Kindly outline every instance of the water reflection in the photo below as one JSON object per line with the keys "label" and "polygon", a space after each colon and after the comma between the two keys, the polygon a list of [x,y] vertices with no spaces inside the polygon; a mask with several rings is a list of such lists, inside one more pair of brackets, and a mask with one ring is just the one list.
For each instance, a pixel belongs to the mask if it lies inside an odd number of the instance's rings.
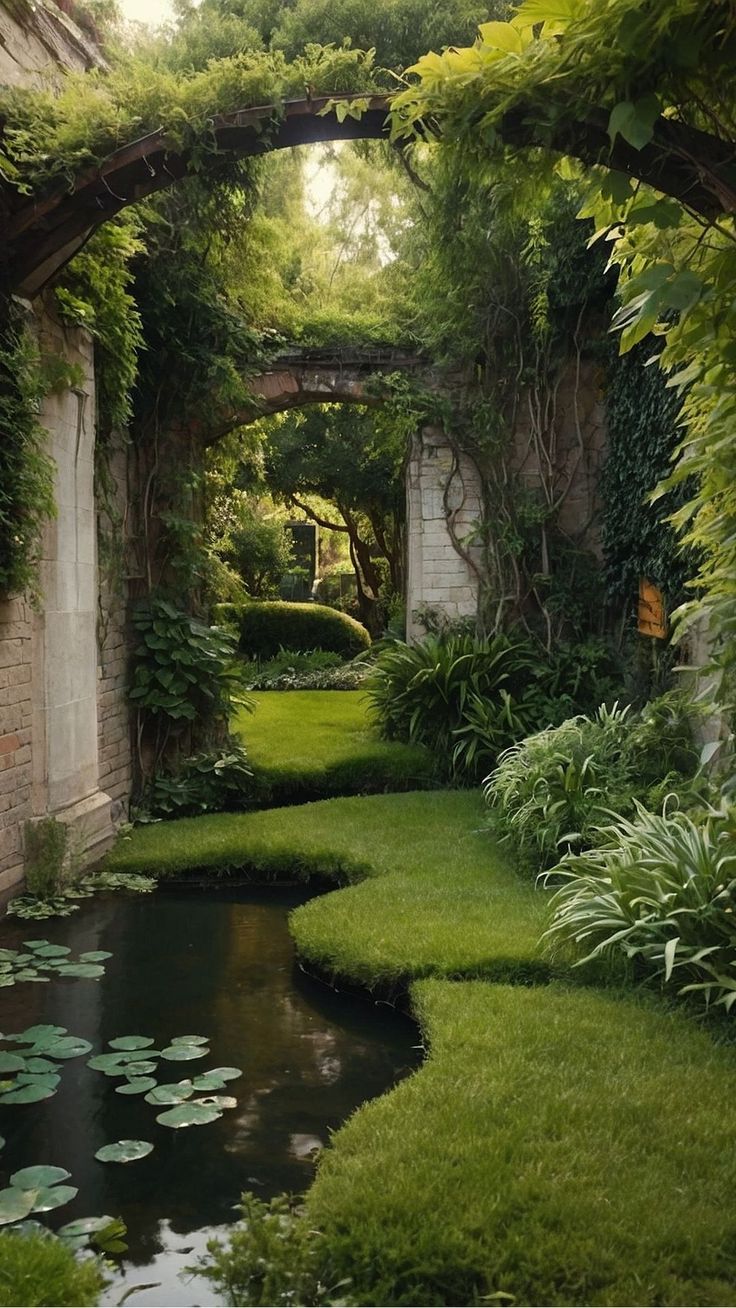
{"label": "water reflection", "polygon": [[[165,1277],[162,1288],[127,1300],[132,1305],[213,1303],[201,1285],[182,1289],[173,1272],[192,1258],[177,1247],[203,1249],[207,1231],[233,1220],[233,1206],[245,1187],[267,1198],[282,1190],[301,1192],[309,1182],[316,1156],[334,1130],[359,1103],[382,1092],[415,1064],[415,1027],[395,1012],[340,995],[305,978],[295,967],[286,922],[288,910],[307,897],[301,892],[229,888],[216,891],[168,890],[152,896],[108,897],[85,903],[79,913],[63,922],[2,926],[2,945],[42,935],[78,951],[109,948],[113,953],[101,982],[66,979],[45,986],[21,985],[0,993],[0,1030],[20,1030],[34,1022],[55,1022],[92,1041],[96,1052],[121,1033],[151,1035],[160,1049],[177,1033],[209,1036],[210,1056],[190,1064],[160,1062],[158,1081],[173,1081],[220,1064],[243,1067],[244,1077],[228,1085],[239,1106],[206,1127],[171,1132],[154,1121],[158,1110],[140,1098],[115,1094],[115,1081],[87,1068],[84,1058],[66,1063],[57,1095],[42,1104],[2,1111],[0,1132],[7,1137],[3,1176],[21,1166],[44,1162],[67,1167],[80,1191],[78,1199],[53,1216],[58,1223],[98,1212],[123,1216],[129,1228],[128,1284]],[[100,1146],[121,1137],[153,1140],[156,1149],[147,1159],[125,1166],[98,1163],[93,1155]]]}

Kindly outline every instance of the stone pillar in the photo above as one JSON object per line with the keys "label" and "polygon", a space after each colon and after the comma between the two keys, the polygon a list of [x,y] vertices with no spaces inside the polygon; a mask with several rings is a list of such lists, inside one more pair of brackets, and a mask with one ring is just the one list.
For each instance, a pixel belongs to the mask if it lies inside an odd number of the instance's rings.
{"label": "stone pillar", "polygon": [[34,617],[33,662],[33,816],[52,815],[70,825],[76,843],[85,845],[89,863],[107,847],[113,838],[109,796],[99,788],[97,705],[97,590],[96,519],[94,488],[95,393],[92,343],[86,332],[65,329],[44,313],[41,322],[42,350],[60,355],[80,373],[75,387],[47,395],[39,418],[49,434],[49,450],[56,464],[55,493],[58,514],[45,529],[41,566],[42,611]]}
{"label": "stone pillar", "polygon": [[[410,641],[422,635],[424,628],[415,615],[420,606],[427,605],[442,612],[451,620],[476,616],[478,603],[478,579],[472,565],[454,546],[450,525],[461,544],[471,538],[482,513],[481,486],[478,472],[471,459],[461,454],[456,465],[453,451],[442,429],[427,427],[415,437],[407,470],[407,637]],[[476,564],[480,558],[480,548],[466,543],[464,547]]]}

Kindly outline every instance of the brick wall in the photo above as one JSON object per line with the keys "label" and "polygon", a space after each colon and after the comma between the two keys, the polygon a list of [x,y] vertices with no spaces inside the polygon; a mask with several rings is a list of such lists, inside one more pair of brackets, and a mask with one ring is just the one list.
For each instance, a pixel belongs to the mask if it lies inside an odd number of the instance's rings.
{"label": "brick wall", "polygon": [[27,603],[19,598],[0,603],[0,892],[16,883],[22,874],[22,826],[32,813],[32,775],[31,752],[32,709],[31,692],[32,670],[32,637],[34,616]]}

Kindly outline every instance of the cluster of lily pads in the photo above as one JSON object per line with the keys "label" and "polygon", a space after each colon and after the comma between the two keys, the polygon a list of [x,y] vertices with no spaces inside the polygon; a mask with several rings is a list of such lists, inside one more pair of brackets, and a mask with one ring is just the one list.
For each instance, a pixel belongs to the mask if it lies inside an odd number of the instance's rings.
{"label": "cluster of lily pads", "polygon": [[51,981],[51,973],[61,977],[97,979],[103,975],[105,970],[101,964],[113,955],[108,951],[99,950],[83,952],[75,961],[71,956],[71,949],[67,946],[57,944],[41,939],[24,941],[22,950],[0,948],[0,987],[8,987],[24,981],[40,983]]}
{"label": "cluster of lily pads", "polygon": [[[147,1103],[163,1109],[156,1117],[157,1123],[175,1129],[207,1124],[220,1118],[224,1110],[236,1107],[237,1099],[217,1092],[225,1089],[228,1082],[241,1076],[243,1070],[233,1067],[219,1067],[192,1077],[172,1082],[160,1083],[153,1074],[158,1072],[158,1060],[175,1063],[191,1061],[208,1056],[207,1037],[196,1035],[174,1036],[169,1045],[159,1049],[152,1048],[154,1041],[150,1036],[131,1035],[119,1037],[109,1042],[110,1052],[97,1055],[88,1060],[88,1066],[112,1078],[125,1078],[115,1089],[120,1095],[142,1095]],[[145,1141],[121,1141],[105,1146],[94,1155],[101,1161],[133,1161],[150,1153],[154,1146]]]}
{"label": "cluster of lily pads", "polygon": [[81,906],[78,901],[88,898],[101,891],[127,890],[137,893],[149,893],[157,887],[155,879],[140,874],[107,872],[103,871],[86,876],[55,895],[42,898],[27,894],[15,897],[7,906],[7,915],[29,920],[40,920],[56,916],[63,917],[69,916]]}
{"label": "cluster of lily pads", "polygon": [[123,1239],[127,1229],[121,1219],[108,1216],[81,1218],[67,1223],[53,1233],[39,1222],[27,1219],[33,1214],[43,1214],[54,1210],[71,1201],[78,1193],[78,1187],[62,1184],[72,1178],[66,1169],[48,1165],[38,1165],[21,1169],[11,1175],[8,1186],[0,1192],[0,1226],[12,1225],[12,1230],[19,1234],[38,1232],[60,1240],[75,1251],[94,1246],[99,1252],[112,1253],[124,1252],[126,1246]]}
{"label": "cluster of lily pads", "polygon": [[42,1024],[30,1027],[21,1033],[1,1036],[0,1041],[14,1046],[13,1050],[0,1049],[0,1105],[33,1103],[49,1098],[56,1092],[60,1079],[60,1063],[87,1053],[93,1048],[90,1042],[68,1034],[65,1027]]}

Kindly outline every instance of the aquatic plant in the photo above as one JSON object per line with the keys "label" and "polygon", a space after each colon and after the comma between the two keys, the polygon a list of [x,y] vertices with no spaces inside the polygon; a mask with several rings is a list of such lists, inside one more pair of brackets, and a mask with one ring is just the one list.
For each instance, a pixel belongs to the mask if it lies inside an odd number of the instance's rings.
{"label": "aquatic plant", "polygon": [[103,975],[105,970],[101,963],[112,955],[107,951],[87,951],[81,954],[76,961],[71,958],[71,949],[67,946],[54,944],[44,940],[31,940],[22,942],[27,948],[23,951],[4,948],[0,949],[0,987],[8,987],[22,981],[47,982],[51,979],[46,973],[55,973],[60,976],[91,979],[97,979]]}
{"label": "aquatic plant", "polygon": [[0,1049],[0,1105],[13,1104],[30,1104],[51,1097],[57,1089],[60,1079],[59,1063],[86,1054],[92,1047],[88,1041],[68,1034],[66,1028],[54,1025],[43,1024],[32,1026],[22,1033],[4,1035],[1,1041],[22,1047],[16,1052]]}
{"label": "aquatic plant", "polygon": [[154,1145],[148,1141],[136,1140],[122,1140],[106,1145],[97,1150],[94,1156],[98,1161],[107,1162],[127,1163],[141,1159],[149,1155],[153,1151]]}
{"label": "aquatic plant", "polygon": [[80,900],[90,897],[99,892],[125,890],[136,893],[149,893],[155,889],[156,883],[154,879],[140,874],[120,873],[102,870],[83,877],[57,894],[39,897],[33,894],[20,895],[11,900],[6,910],[9,917],[13,916],[26,920],[42,920],[52,917],[66,917],[78,910]]}

